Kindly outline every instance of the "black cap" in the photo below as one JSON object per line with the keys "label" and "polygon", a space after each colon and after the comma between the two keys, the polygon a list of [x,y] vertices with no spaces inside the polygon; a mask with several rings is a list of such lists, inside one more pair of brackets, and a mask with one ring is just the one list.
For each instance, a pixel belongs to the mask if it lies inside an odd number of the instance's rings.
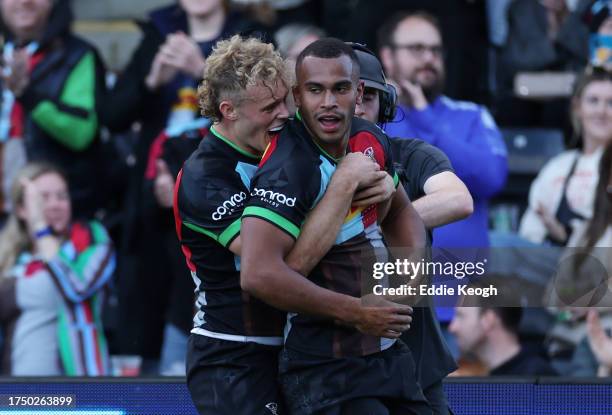
{"label": "black cap", "polygon": [[380,62],[375,55],[371,52],[368,53],[360,48],[354,48],[356,54],[360,65],[360,79],[364,81],[366,87],[374,88],[382,91],[387,92],[386,82],[382,66]]}

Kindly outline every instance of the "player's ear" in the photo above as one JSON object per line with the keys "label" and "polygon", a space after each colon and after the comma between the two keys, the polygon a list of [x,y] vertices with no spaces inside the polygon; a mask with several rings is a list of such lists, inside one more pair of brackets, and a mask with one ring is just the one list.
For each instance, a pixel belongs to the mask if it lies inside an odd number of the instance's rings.
{"label": "player's ear", "polygon": [[297,85],[292,87],[292,91],[295,104],[296,107],[299,108],[301,104],[301,97],[299,89],[297,86]]}
{"label": "player's ear", "polygon": [[363,96],[365,87],[364,81],[359,79],[357,87],[357,91],[356,104],[362,104],[363,100]]}
{"label": "player's ear", "polygon": [[226,119],[234,121],[238,118],[238,114],[236,110],[236,107],[231,100],[224,100],[220,102],[219,106],[219,110],[221,113],[224,119]]}

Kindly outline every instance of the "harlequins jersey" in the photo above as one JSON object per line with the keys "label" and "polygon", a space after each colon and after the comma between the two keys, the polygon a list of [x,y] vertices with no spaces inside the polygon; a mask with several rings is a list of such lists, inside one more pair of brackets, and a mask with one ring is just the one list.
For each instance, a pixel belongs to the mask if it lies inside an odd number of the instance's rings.
{"label": "harlequins jersey", "polygon": [[[278,137],[272,140],[251,183],[251,197],[244,211],[243,217],[258,217],[275,225],[296,239],[305,218],[323,196],[338,162],[315,143],[298,117],[290,121]],[[386,256],[386,249],[373,250],[377,247],[384,248],[377,220],[377,207],[373,205],[363,209],[352,209],[348,214],[333,246],[308,277],[315,283],[330,290],[357,297],[361,297],[361,274],[364,258],[379,256],[382,250]],[[338,325],[329,320],[304,314],[289,314],[287,322],[285,344],[289,348],[316,355],[341,357],[366,355],[383,350],[392,344],[392,340],[364,335],[353,328]],[[397,175],[393,171],[389,140],[376,125],[354,117],[350,136],[348,152],[362,152],[372,157],[398,181]]]}
{"label": "harlequins jersey", "polygon": [[281,344],[285,314],[248,295],[240,286],[240,258],[227,249],[240,232],[240,219],[249,194],[250,179],[256,170],[259,158],[244,151],[222,136],[212,126],[210,132],[201,142],[196,150],[185,163],[177,178],[174,197],[174,208],[176,228],[183,252],[195,283],[198,296],[196,302],[197,312],[194,318],[194,333],[215,336],[219,334],[230,335],[228,340],[238,340],[233,336],[270,337],[271,344]]}

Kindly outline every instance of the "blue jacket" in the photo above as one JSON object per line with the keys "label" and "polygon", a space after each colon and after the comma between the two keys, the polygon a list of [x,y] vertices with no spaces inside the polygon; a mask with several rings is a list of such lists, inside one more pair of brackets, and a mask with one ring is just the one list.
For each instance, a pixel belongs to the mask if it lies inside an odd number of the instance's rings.
{"label": "blue jacket", "polygon": [[466,219],[434,229],[433,246],[450,248],[465,247],[485,247],[489,246],[488,231],[488,200],[503,188],[507,177],[507,151],[500,132],[492,117],[486,109],[474,103],[455,101],[443,95],[422,111],[400,106],[395,120],[384,127],[389,136],[405,138],[419,138],[441,149],[449,158],[457,175],[467,186],[474,200],[474,213]]}

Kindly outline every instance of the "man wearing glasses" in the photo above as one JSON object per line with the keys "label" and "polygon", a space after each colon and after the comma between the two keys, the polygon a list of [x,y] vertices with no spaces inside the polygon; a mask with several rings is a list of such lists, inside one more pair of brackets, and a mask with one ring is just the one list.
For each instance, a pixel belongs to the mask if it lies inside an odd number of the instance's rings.
{"label": "man wearing glasses", "polygon": [[[445,79],[444,52],[439,24],[436,18],[424,12],[416,12],[395,15],[382,26],[378,34],[379,48],[385,72],[397,86],[400,101],[395,119],[384,127],[389,136],[419,138],[442,150],[450,160],[457,175],[468,187],[474,202],[474,213],[466,219],[435,228],[433,232],[433,247],[482,248],[489,246],[488,225],[488,200],[504,186],[507,174],[507,154],[504,142],[494,120],[486,109],[474,103],[456,101],[442,94]],[[452,308],[439,308],[438,313],[441,322],[448,324],[452,317]]]}
{"label": "man wearing glasses", "polygon": [[[445,78],[443,46],[438,22],[435,17],[423,12],[407,14],[397,14],[383,25],[379,33],[379,48],[385,72],[398,87],[400,103],[395,119],[384,127],[389,136],[419,138],[441,149],[449,158],[458,175],[467,186],[474,198],[474,215],[464,220],[434,229],[434,244],[438,246],[462,246],[481,247],[488,246],[487,221],[487,200],[504,187],[507,172],[506,149],[500,133],[492,117],[486,109],[473,103],[456,101],[442,95]],[[466,235],[470,235],[470,240],[466,242]]]}

